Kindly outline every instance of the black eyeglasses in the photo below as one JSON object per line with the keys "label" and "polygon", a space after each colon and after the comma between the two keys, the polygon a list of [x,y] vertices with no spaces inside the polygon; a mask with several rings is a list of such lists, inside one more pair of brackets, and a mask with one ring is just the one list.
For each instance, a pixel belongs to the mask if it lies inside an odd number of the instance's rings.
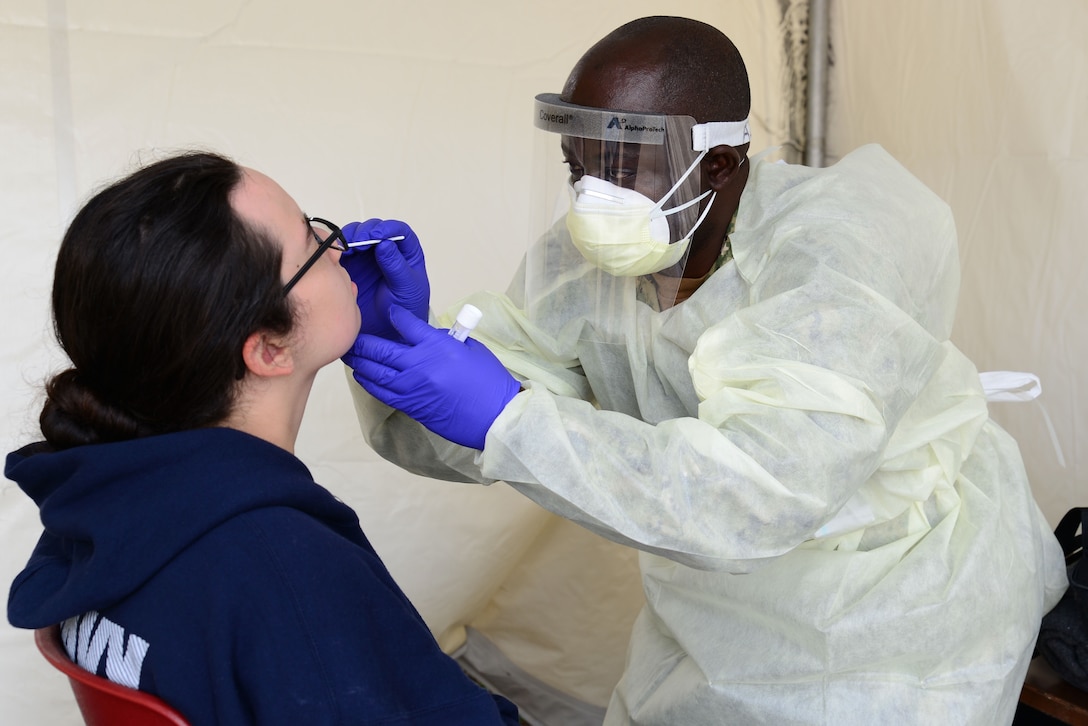
{"label": "black eyeglasses", "polygon": [[306,217],[312,233],[318,244],[318,249],[299,269],[296,273],[283,287],[283,292],[285,296],[298,281],[320,258],[330,247],[342,252],[348,249],[347,244],[340,227],[327,220],[316,217]]}

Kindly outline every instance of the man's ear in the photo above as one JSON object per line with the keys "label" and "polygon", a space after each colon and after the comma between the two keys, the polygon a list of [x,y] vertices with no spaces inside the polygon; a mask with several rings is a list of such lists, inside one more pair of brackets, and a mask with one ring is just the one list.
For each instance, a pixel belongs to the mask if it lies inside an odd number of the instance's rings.
{"label": "man's ear", "polygon": [[721,145],[712,148],[708,153],[705,160],[705,166],[707,173],[709,186],[712,190],[720,193],[737,175],[746,157],[747,145],[740,147],[734,147],[726,145]]}
{"label": "man's ear", "polygon": [[251,334],[243,344],[242,354],[247,370],[258,377],[276,377],[290,374],[295,369],[290,347],[285,342],[265,331],[258,331]]}

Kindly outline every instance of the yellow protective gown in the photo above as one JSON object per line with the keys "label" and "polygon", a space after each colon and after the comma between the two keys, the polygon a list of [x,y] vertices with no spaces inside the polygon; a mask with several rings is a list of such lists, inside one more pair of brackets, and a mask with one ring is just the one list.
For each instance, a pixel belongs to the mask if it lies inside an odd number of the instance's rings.
{"label": "yellow protective gown", "polygon": [[959,287],[954,222],[946,205],[879,147],[867,145],[826,170],[756,161],[730,239],[734,256],[685,302],[659,313],[637,299],[635,280],[612,278],[609,291],[569,244],[559,224],[533,251],[506,296],[482,293],[467,298],[485,313],[476,333],[527,386],[492,424],[482,453],[447,443],[353,387],[367,440],[380,454],[417,473],[458,481],[505,481],[541,505],[608,538],[639,548],[646,602],[631,635],[627,666],[609,707],[605,724],[998,724],[1011,722],[1042,614],[1058,600],[1066,583],[1061,553],[1033,499],[1015,442],[990,419],[976,368],[948,341]]}

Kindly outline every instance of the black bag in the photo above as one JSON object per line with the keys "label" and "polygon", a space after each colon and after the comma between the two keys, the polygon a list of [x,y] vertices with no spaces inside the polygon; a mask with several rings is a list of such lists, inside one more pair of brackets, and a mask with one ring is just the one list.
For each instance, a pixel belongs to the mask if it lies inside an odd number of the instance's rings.
{"label": "black bag", "polygon": [[1055,607],[1043,617],[1037,646],[1037,650],[1061,678],[1081,690],[1088,691],[1088,559],[1085,555],[1085,547],[1088,542],[1088,507],[1078,507],[1070,510],[1056,527],[1055,534],[1065,554],[1070,587]]}

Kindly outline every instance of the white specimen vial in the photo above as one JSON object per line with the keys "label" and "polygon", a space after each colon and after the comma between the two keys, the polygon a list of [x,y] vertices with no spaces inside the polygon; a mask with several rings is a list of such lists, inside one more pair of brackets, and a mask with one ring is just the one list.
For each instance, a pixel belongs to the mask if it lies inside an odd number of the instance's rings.
{"label": "white specimen vial", "polygon": [[476,307],[470,304],[465,304],[458,313],[452,326],[449,330],[449,335],[460,341],[464,341],[476,326],[482,317],[483,313]]}

